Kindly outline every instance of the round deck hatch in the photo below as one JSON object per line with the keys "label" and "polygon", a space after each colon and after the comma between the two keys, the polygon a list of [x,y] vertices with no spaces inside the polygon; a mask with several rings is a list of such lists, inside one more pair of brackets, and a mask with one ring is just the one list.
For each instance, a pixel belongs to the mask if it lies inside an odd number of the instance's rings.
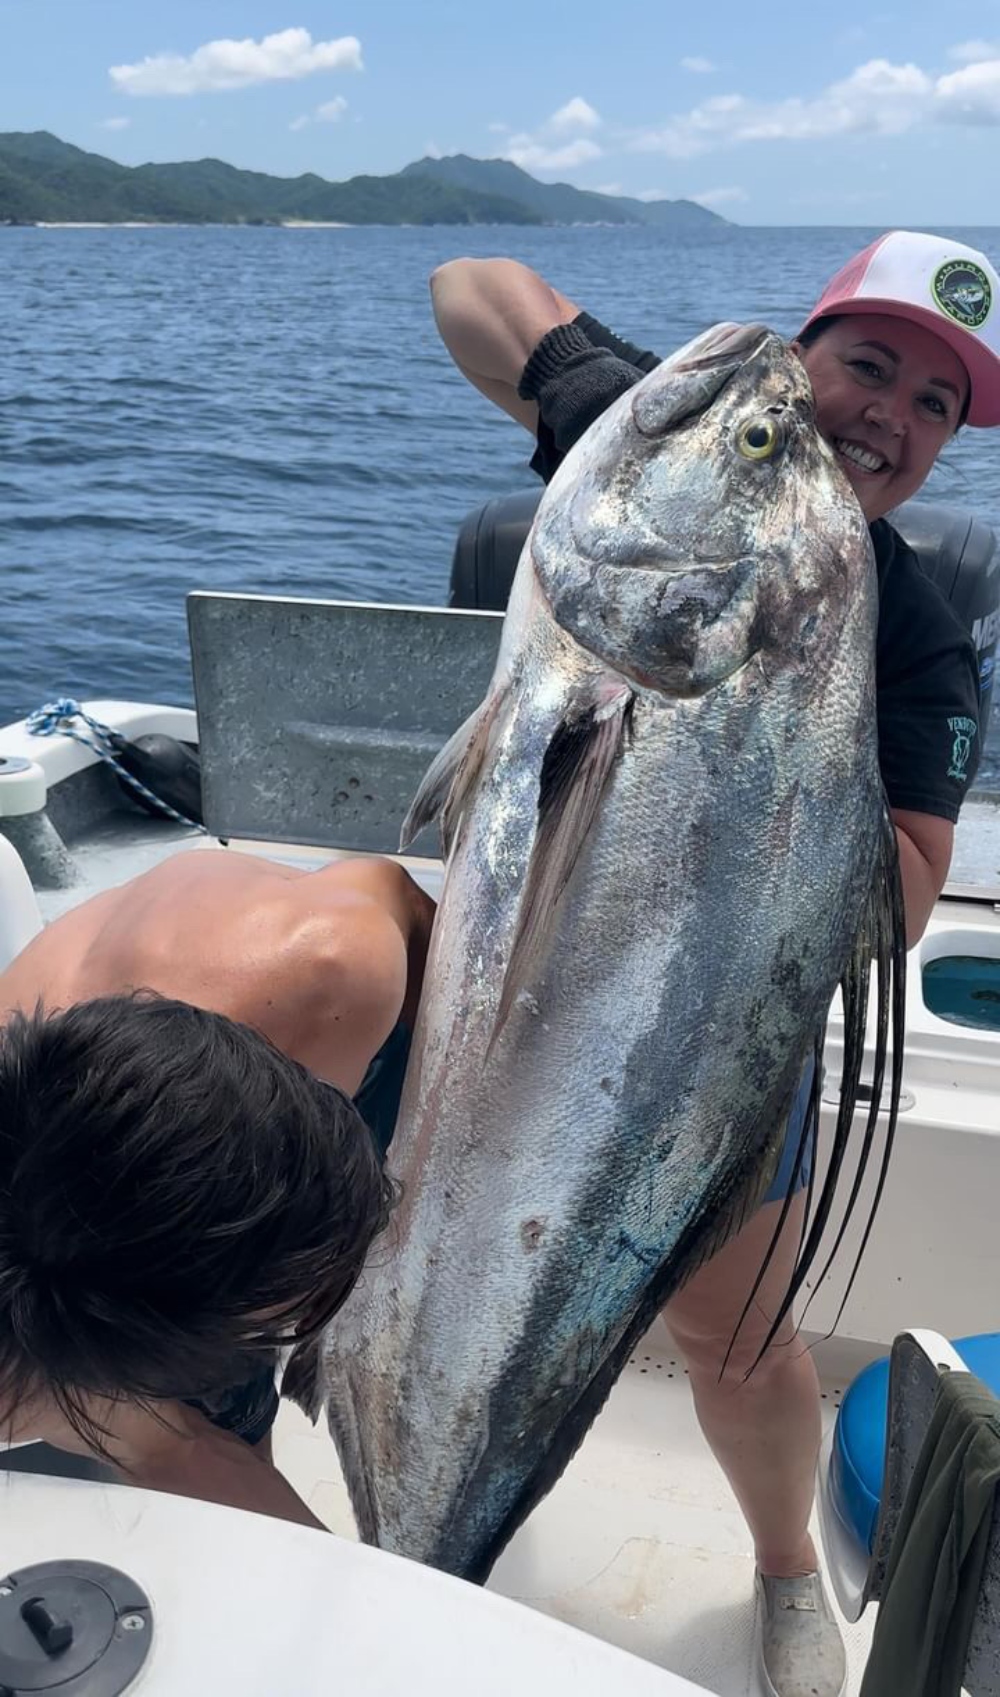
{"label": "round deck hatch", "polygon": [[48,1562],[21,1569],[0,1578],[0,1697],[25,1697],[58,1692],[59,1697],[118,1697],[131,1685],[145,1662],[152,1639],[152,1611],[148,1597],[127,1574],[95,1562],[68,1559]]}

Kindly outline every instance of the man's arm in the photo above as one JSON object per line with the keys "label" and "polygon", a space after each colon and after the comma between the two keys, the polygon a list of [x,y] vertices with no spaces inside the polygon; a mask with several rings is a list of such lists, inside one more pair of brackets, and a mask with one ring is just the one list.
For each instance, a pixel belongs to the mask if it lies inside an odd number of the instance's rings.
{"label": "man's arm", "polygon": [[499,259],[458,259],[442,265],[432,274],[430,287],[437,328],[451,356],[468,381],[534,434],[538,421],[537,403],[519,398],[517,390],[526,363],[542,337],[559,324],[570,324],[581,310],[528,267],[513,260]]}
{"label": "man's arm", "polygon": [[906,917],[907,947],[912,948],[923,935],[937,899],[947,879],[952,854],[955,828],[950,821],[933,815],[894,808],[891,812],[896,831]]}

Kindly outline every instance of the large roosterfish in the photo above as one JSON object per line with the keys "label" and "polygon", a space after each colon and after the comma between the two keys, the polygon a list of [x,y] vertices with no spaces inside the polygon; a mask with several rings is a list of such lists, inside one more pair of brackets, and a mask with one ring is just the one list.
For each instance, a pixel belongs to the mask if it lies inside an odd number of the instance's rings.
{"label": "large roosterfish", "polygon": [[[786,343],[762,327],[718,326],[650,374],[603,415],[569,455],[546,491],[517,571],[494,677],[484,703],[435,760],[410,811],[406,837],[440,814],[448,865],[390,1166],[403,1187],[395,1222],[325,1340],[323,1387],[362,1537],[405,1555],[479,1581],[580,1443],[642,1331],[693,1270],[739,1228],[772,1182],[803,1061],[818,1043],[838,983],[845,994],[846,1062],[831,1174],[817,1195],[788,1304],[815,1256],[829,1216],[857,1101],[871,962],[879,965],[878,1057],[861,1165],[873,1144],[890,1019],[901,1020],[903,926],[894,837],[879,776],[875,693],[876,575],[865,517],[816,427],[809,379]],[[893,1032],[895,1096],[901,1043]]]}

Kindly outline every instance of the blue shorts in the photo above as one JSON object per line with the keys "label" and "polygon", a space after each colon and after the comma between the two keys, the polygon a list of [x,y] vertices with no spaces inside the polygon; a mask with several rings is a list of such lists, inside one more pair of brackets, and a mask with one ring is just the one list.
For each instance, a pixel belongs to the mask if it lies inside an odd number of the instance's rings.
{"label": "blue shorts", "polygon": [[372,1061],[353,1102],[372,1131],[380,1156],[384,1160],[394,1132],[412,1040],[412,1032],[400,1021]]}
{"label": "blue shorts", "polygon": [[[407,1027],[399,1022],[374,1058],[354,1099],[355,1104],[372,1133],[381,1158],[384,1159],[395,1128],[412,1036]],[[263,1365],[251,1379],[217,1396],[204,1399],[185,1399],[188,1405],[205,1414],[212,1424],[241,1438],[251,1445],[259,1444],[271,1429],[279,1408],[274,1365]]]}
{"label": "blue shorts", "polygon": [[793,1182],[800,1141],[808,1112],[815,1073],[815,1062],[811,1058],[805,1068],[789,1114],[784,1143],[778,1167],[770,1188],[762,1200],[761,1206],[774,1201],[781,1201],[805,1188],[809,1181],[815,1156],[816,1130],[814,1126],[802,1155],[801,1164]]}

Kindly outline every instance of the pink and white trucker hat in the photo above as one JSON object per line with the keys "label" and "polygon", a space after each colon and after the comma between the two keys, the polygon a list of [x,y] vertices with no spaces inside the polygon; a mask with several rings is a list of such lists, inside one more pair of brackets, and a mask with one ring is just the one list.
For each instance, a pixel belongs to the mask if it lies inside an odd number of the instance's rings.
{"label": "pink and white trucker hat", "polygon": [[949,345],[965,366],[970,378],[969,425],[982,427],[1000,425],[1000,277],[984,254],[959,242],[921,233],[894,231],[883,236],[851,260],[830,282],[806,323],[829,314],[875,313],[901,317],[922,324]]}

